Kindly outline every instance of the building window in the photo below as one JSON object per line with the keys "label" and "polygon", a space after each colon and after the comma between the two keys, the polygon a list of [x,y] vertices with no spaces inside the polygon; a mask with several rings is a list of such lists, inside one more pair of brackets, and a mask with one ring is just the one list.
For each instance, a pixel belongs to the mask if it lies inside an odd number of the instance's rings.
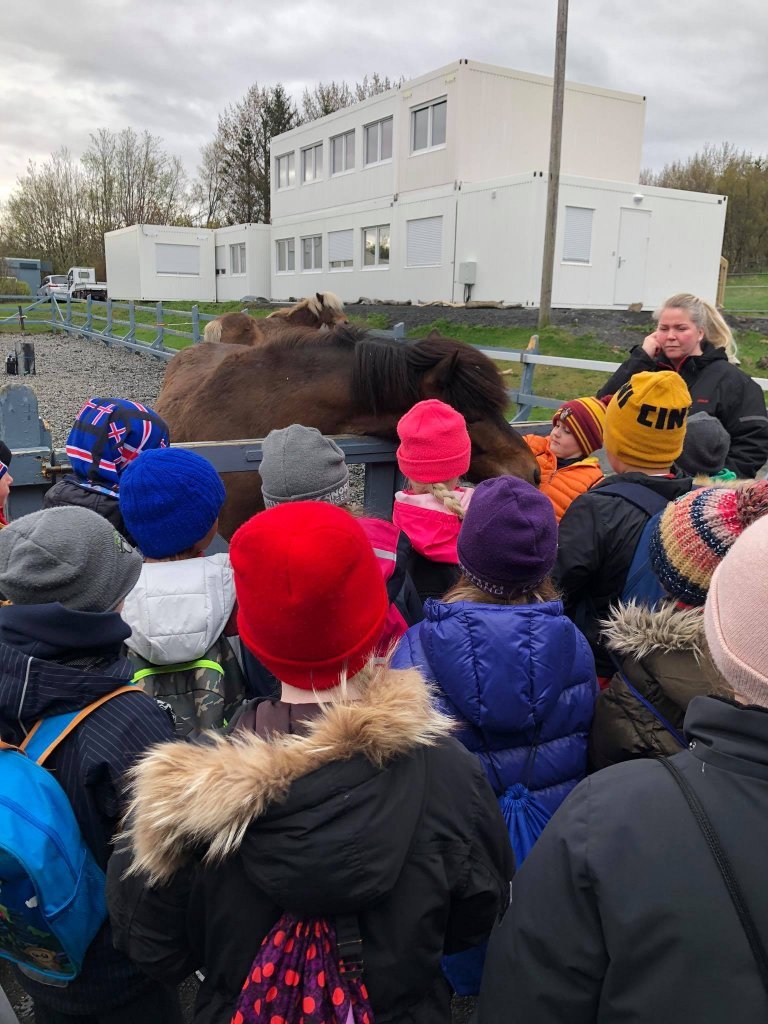
{"label": "building window", "polygon": [[364,160],[365,166],[391,160],[392,152],[393,118],[389,117],[380,121],[364,126]]}
{"label": "building window", "polygon": [[295,183],[295,154],[292,152],[279,157],[276,162],[277,168],[277,189],[283,189],[293,187]]}
{"label": "building window", "polygon": [[329,270],[349,269],[353,267],[353,229],[340,231],[328,232],[328,250]]}
{"label": "building window", "polygon": [[363,267],[388,267],[390,255],[390,224],[363,228]]}
{"label": "building window", "polygon": [[160,243],[155,243],[156,267],[156,274],[200,276],[200,245],[195,245]]}
{"label": "building window", "polygon": [[230,244],[230,271],[232,275],[244,275],[246,272],[246,243]]}
{"label": "building window", "polygon": [[353,169],[355,165],[355,132],[353,130],[337,136],[330,139],[331,153],[331,174],[336,175]]}
{"label": "building window", "polygon": [[319,180],[322,176],[323,156],[323,145],[320,143],[304,149],[301,152],[302,183],[307,183]]}
{"label": "building window", "polygon": [[316,235],[302,238],[302,271],[317,271],[322,270],[322,235]]}
{"label": "building window", "polygon": [[411,115],[411,151],[416,152],[444,145],[446,141],[447,107],[447,100],[444,98],[412,110]]}
{"label": "building window", "polygon": [[282,273],[295,272],[295,242],[294,238],[278,239],[276,243],[277,257],[277,272]]}
{"label": "building window", "polygon": [[442,263],[442,223],[443,217],[437,217],[423,218],[407,221],[406,267],[438,266]]}
{"label": "building window", "polygon": [[594,209],[571,206],[566,206],[563,239],[562,262],[589,264],[591,260],[591,241]]}

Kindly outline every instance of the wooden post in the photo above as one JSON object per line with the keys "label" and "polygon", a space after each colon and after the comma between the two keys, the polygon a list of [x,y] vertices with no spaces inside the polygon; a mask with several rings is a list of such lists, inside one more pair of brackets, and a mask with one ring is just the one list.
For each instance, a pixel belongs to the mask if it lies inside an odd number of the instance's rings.
{"label": "wooden post", "polygon": [[551,128],[548,187],[540,300],[538,325],[540,329],[550,324],[552,288],[559,190],[566,55],[568,0],[558,0],[558,6]]}

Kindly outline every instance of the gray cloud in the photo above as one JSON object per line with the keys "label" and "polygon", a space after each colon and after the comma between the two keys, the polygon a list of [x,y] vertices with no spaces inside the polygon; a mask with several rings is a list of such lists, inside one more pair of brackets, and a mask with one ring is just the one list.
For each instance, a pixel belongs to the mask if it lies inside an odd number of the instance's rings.
{"label": "gray cloud", "polygon": [[[88,144],[89,133],[100,127],[148,129],[194,173],[201,145],[213,135],[218,114],[244,94],[250,84],[282,81],[297,98],[305,86],[334,78],[352,82],[373,71],[412,77],[462,57],[549,75],[552,71],[556,0],[490,0],[474,7],[458,0],[389,0],[384,4],[370,0],[344,6],[325,0],[287,0],[274,6],[247,0],[109,0],[80,0],[76,17],[52,16],[50,0],[26,0],[23,17],[5,21],[0,79],[4,101],[3,131],[0,137],[0,196],[7,194],[29,159],[41,161],[64,144],[78,156]],[[570,5],[568,78],[648,96],[644,164],[656,168],[692,153],[706,142],[728,141],[756,152],[766,152],[766,125],[768,6],[763,0],[741,0],[725,9],[719,0],[696,0],[674,7],[664,0],[628,5],[609,0],[581,0]]]}

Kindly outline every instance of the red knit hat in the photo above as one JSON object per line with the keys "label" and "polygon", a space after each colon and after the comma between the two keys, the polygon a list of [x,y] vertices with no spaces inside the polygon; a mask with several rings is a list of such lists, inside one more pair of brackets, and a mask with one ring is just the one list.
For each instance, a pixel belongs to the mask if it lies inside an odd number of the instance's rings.
{"label": "red knit hat", "polygon": [[436,483],[463,476],[469,468],[471,456],[471,444],[464,417],[449,405],[436,399],[429,399],[418,403],[402,416],[397,425],[397,432],[401,442],[396,454],[400,472],[409,479],[421,483]]}
{"label": "red knit hat", "polygon": [[603,446],[603,427],[605,423],[607,400],[591,397],[573,399],[565,403],[555,412],[552,422],[555,426],[561,421],[567,425],[582,453],[586,457]]}
{"label": "red knit hat", "polygon": [[323,690],[337,686],[344,669],[350,678],[363,667],[379,639],[388,607],[385,587],[374,551],[361,526],[347,511],[323,502],[298,502],[279,505],[249,519],[234,535],[229,548],[238,602],[238,627],[241,640],[279,680],[306,690]]}

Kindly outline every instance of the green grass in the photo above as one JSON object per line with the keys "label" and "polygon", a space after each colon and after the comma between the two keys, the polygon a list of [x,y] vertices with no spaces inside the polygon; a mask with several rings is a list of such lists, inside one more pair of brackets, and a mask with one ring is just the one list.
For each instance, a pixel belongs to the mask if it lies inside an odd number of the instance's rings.
{"label": "green grass", "polygon": [[724,301],[724,307],[727,312],[737,313],[741,311],[758,312],[768,315],[768,273],[727,278]]}

